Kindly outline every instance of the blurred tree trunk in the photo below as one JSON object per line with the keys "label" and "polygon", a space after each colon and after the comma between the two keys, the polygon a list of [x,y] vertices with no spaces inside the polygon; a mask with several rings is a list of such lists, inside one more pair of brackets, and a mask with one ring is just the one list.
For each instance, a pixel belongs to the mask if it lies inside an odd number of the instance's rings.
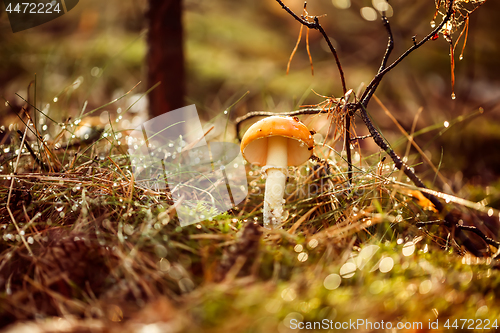
{"label": "blurred tree trunk", "polygon": [[155,117],[164,113],[184,106],[185,82],[183,44],[182,13],[182,0],[149,0],[149,7],[146,14],[149,26],[148,36],[147,40],[148,44],[147,64],[148,66],[148,88],[161,81],[161,84],[149,93],[149,102],[150,116]]}

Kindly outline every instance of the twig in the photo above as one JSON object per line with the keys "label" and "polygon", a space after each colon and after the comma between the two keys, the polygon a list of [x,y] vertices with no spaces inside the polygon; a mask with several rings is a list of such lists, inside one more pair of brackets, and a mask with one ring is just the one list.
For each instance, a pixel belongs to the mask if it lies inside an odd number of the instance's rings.
{"label": "twig", "polygon": [[500,250],[500,242],[498,242],[494,240],[487,236],[475,226],[471,226],[465,225],[455,224],[454,226],[462,230],[469,231],[474,233],[483,239],[487,244],[495,246],[496,248]]}
{"label": "twig", "polygon": [[[293,17],[303,25],[310,29],[315,29],[319,31],[322,35],[328,46],[331,52],[334,57],[340,76],[343,93],[344,97],[347,93],[347,87],[345,82],[345,78],[343,70],[337,53],[328,36],[323,28],[320,24],[317,16],[314,16],[312,23],[298,16],[288,7],[280,0],[276,0],[282,7],[285,10]],[[350,145],[350,136],[351,114],[347,113],[345,117],[345,130],[344,134],[345,142],[345,148],[347,153],[348,171],[348,179],[350,185],[352,181],[352,159]]]}
{"label": "twig", "polygon": [[363,135],[365,136],[360,136],[352,138],[351,137],[351,141],[363,140],[371,137],[371,135]]}
{"label": "twig", "polygon": [[[347,173],[348,177],[348,185],[352,185],[352,165],[351,144],[350,132],[351,116],[350,111],[345,112],[345,131],[344,135],[345,143],[345,148],[347,153],[348,171]],[[348,101],[346,99],[345,103],[344,108],[346,108],[348,104]],[[332,120],[333,122],[333,118],[332,116]]]}
{"label": "twig", "polygon": [[314,29],[319,31],[323,36],[328,45],[329,48],[335,59],[337,67],[338,68],[343,90],[344,95],[347,91],[344,73],[341,65],[336,51],[326,33],[320,24],[318,17],[314,17],[312,22],[307,21],[307,20],[302,18],[297,15],[288,7],[280,0],[276,0],[282,7],[286,11],[296,20],[310,29]]}
{"label": "twig", "polygon": [[[376,144],[383,150],[386,151],[394,162],[397,168],[401,170],[411,179],[413,183],[419,187],[426,188],[425,186],[415,173],[409,169],[401,159],[383,139],[380,134],[371,121],[366,109],[367,105],[383,77],[406,57],[433,37],[437,33],[439,32],[444,25],[450,18],[453,13],[453,7],[454,1],[450,0],[446,16],[444,17],[442,22],[430,33],[419,42],[413,45],[391,64],[381,71],[375,76],[365,90],[358,105],[362,119]],[[441,212],[444,207],[437,197],[431,194],[423,192],[423,193],[435,206],[437,210]],[[389,47],[383,59],[381,69],[387,60],[388,54],[390,54],[390,50]],[[384,24],[390,33],[390,27],[388,22]],[[389,46],[391,43],[389,40]]]}
{"label": "twig", "polygon": [[241,142],[240,132],[241,128],[241,124],[245,121],[251,118],[258,117],[277,116],[275,115],[290,116],[313,114],[315,115],[323,111],[327,112],[334,109],[314,108],[305,108],[307,109],[302,109],[289,112],[278,112],[280,113],[265,111],[258,111],[250,112],[240,117],[235,120],[236,126],[237,137]]}
{"label": "twig", "polygon": [[[388,44],[379,69],[377,75],[381,74],[385,70],[387,65],[388,59],[394,47],[394,41],[392,32],[389,21],[385,15],[382,18],[383,24],[387,31],[388,35]],[[378,86],[380,82],[380,80],[374,83],[373,87],[370,88],[370,84],[366,89],[361,98],[362,102],[367,96],[369,100],[374,93]],[[368,91],[368,95],[364,96],[366,95]],[[364,104],[365,108],[367,106]]]}
{"label": "twig", "polygon": [[373,95],[378,85],[384,76],[410,54],[428,41],[441,30],[441,29],[451,17],[453,10],[454,0],[449,0],[449,7],[446,15],[441,23],[425,37],[419,42],[414,44],[391,64],[384,69],[375,76],[369,84],[361,97],[361,104],[366,108],[372,95]]}
{"label": "twig", "polygon": [[[389,155],[394,162],[397,168],[403,171],[415,185],[422,188],[426,188],[424,184],[412,170],[408,168],[401,159],[384,140],[379,132],[373,124],[366,110],[368,103],[383,77],[411,53],[420,47],[436,35],[449,20],[453,14],[454,0],[450,0],[448,4],[448,9],[446,14],[441,23],[419,42],[415,41],[413,45],[393,62],[387,66],[388,59],[394,47],[394,42],[389,22],[384,15],[383,22],[389,36],[388,45],[378,72],[366,88],[357,105],[354,111],[360,110],[361,117],[376,144]],[[344,74],[336,51],[323,28],[321,26],[317,17],[314,17],[314,21],[310,22],[298,16],[280,0],[276,0],[282,7],[286,11],[296,20],[309,28],[318,30],[323,36],[334,56],[340,75],[344,93],[345,94],[347,90],[345,84]],[[422,192],[435,206],[438,211],[442,211],[444,207],[437,197],[429,193]],[[349,115],[346,119],[346,136],[349,136],[349,129],[347,125],[350,125]],[[350,138],[346,138],[346,143],[350,142]],[[347,145],[348,156],[350,147]],[[348,168],[352,168],[350,162]]]}
{"label": "twig", "polygon": [[456,224],[456,223],[451,224],[445,220],[437,220],[435,221],[421,221],[416,223],[416,226],[419,227],[430,225],[445,225],[448,227],[454,227],[460,230],[472,232],[478,236],[488,244],[493,246],[497,248],[497,254],[493,255],[493,259],[497,259],[499,255],[500,247],[500,243],[487,236],[480,230],[474,226]]}

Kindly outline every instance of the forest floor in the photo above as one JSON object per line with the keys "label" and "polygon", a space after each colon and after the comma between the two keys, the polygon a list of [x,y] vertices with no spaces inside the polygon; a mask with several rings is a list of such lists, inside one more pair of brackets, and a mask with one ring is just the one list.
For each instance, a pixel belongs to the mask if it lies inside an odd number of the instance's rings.
{"label": "forest floor", "polygon": [[[292,332],[298,329],[358,331],[497,331],[500,324],[500,270],[494,255],[498,250],[472,233],[443,222],[446,216],[455,216],[458,225],[473,225],[498,242],[500,196],[497,111],[496,81],[488,76],[496,49],[485,47],[485,55],[465,56],[466,65],[457,68],[457,101],[452,101],[445,81],[450,69],[447,43],[430,47],[419,57],[408,59],[407,67],[395,71],[380,92],[380,102],[371,101],[369,112],[395,150],[400,153],[442,200],[445,210],[439,213],[369,139],[353,146],[353,182],[349,185],[345,150],[339,140],[317,145],[313,153],[324,162],[312,161],[290,170],[283,228],[262,228],[263,179],[259,168],[245,164],[243,177],[236,180],[248,184],[248,196],[234,208],[191,225],[181,226],[175,209],[180,205],[166,189],[151,189],[138,182],[127,150],[130,130],[144,122],[148,88],[137,84],[143,73],[146,46],[134,5],[119,14],[89,20],[110,4],[94,1],[80,13],[87,25],[67,22],[71,35],[49,28],[7,39],[0,49],[12,55],[20,50],[37,50],[36,56],[5,57],[5,66],[28,74],[0,83],[7,110],[27,108],[32,119],[3,117],[0,153],[0,330],[12,332]],[[311,77],[308,56],[304,49],[298,51],[289,77],[283,74],[299,30],[280,9],[261,4],[245,10],[224,1],[210,8],[187,1],[186,17],[189,100],[198,106],[204,129],[215,128],[206,138],[237,143],[234,119],[252,110],[288,111],[324,101],[310,89],[323,93],[340,90],[339,82],[332,81],[334,64],[318,37],[311,34],[311,49],[315,59],[315,76]],[[361,39],[336,37],[350,82],[366,82],[373,74],[387,41],[380,22],[378,31],[367,25],[351,26]],[[336,14],[325,3],[330,31],[352,21],[355,10]],[[301,120],[318,129],[318,143],[326,137],[327,117],[301,116]],[[43,68],[29,89],[38,89],[29,97],[36,109],[27,105],[26,87],[39,67]],[[430,163],[408,143],[407,131],[422,148]],[[475,36],[483,42],[470,45],[489,45],[483,34],[491,20],[484,19],[486,27]],[[114,28],[101,35],[97,27],[108,19]],[[474,61],[480,64],[473,73],[464,69]],[[390,117],[399,119],[406,133],[399,130]],[[357,135],[367,134],[358,118]],[[45,139],[45,144],[32,133],[37,129]],[[410,44],[412,31],[403,31],[404,36]],[[393,30],[404,22],[395,16]],[[370,55],[360,47],[376,48]]]}

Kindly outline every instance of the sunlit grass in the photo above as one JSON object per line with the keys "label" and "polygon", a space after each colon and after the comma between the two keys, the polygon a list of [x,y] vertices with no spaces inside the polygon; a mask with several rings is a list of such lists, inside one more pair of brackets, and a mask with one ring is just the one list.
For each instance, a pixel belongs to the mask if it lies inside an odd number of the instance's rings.
{"label": "sunlit grass", "polygon": [[[26,135],[25,140],[37,145],[34,153],[42,163],[37,163],[25,148],[21,148],[21,158],[17,159],[22,138],[12,134],[10,143],[2,146],[0,225],[1,316],[3,322],[74,316],[81,319],[77,325],[89,325],[93,319],[110,326],[121,322],[139,325],[151,324],[141,308],[154,305],[159,317],[153,322],[175,322],[180,331],[223,329],[238,327],[239,331],[287,330],[290,320],[308,321],[361,319],[423,322],[460,315],[472,318],[493,318],[499,310],[490,291],[499,279],[490,259],[479,259],[465,253],[443,227],[416,228],[417,223],[442,219],[424,198],[417,196],[405,177],[398,183],[398,170],[378,154],[364,157],[355,150],[352,186],[348,184],[346,156],[319,142],[315,150],[320,159],[290,170],[285,202],[286,218],[282,229],[258,229],[256,240],[244,235],[249,224],[261,224],[264,183],[258,168],[247,165],[249,196],[230,211],[203,222],[180,228],[170,192],[149,190],[135,182],[126,147],[127,130],[121,127],[121,121],[126,118],[126,107],[121,118],[109,114],[98,122],[97,135],[90,140],[75,135],[79,126],[95,115],[85,115],[61,124],[46,116],[47,133],[54,133],[38,143]],[[160,314],[172,308],[184,309],[166,320]],[[94,110],[99,112],[116,100]],[[36,110],[39,119],[44,117],[42,110]],[[461,306],[472,297],[470,307]],[[13,217],[7,212],[7,201]]]}

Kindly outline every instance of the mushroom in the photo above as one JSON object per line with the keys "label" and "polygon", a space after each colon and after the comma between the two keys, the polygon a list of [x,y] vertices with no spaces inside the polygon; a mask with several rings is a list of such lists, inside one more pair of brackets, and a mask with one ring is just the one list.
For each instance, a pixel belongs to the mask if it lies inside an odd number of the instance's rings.
{"label": "mushroom", "polygon": [[297,117],[272,116],[263,119],[255,123],[247,130],[242,139],[241,146],[241,151],[245,159],[252,164],[262,166],[262,171],[267,177],[265,186],[264,205],[264,226],[269,226],[270,224],[274,227],[279,226],[283,221],[283,202],[288,166],[297,166],[306,162],[312,154],[312,150],[314,146],[314,141],[309,130]]}

